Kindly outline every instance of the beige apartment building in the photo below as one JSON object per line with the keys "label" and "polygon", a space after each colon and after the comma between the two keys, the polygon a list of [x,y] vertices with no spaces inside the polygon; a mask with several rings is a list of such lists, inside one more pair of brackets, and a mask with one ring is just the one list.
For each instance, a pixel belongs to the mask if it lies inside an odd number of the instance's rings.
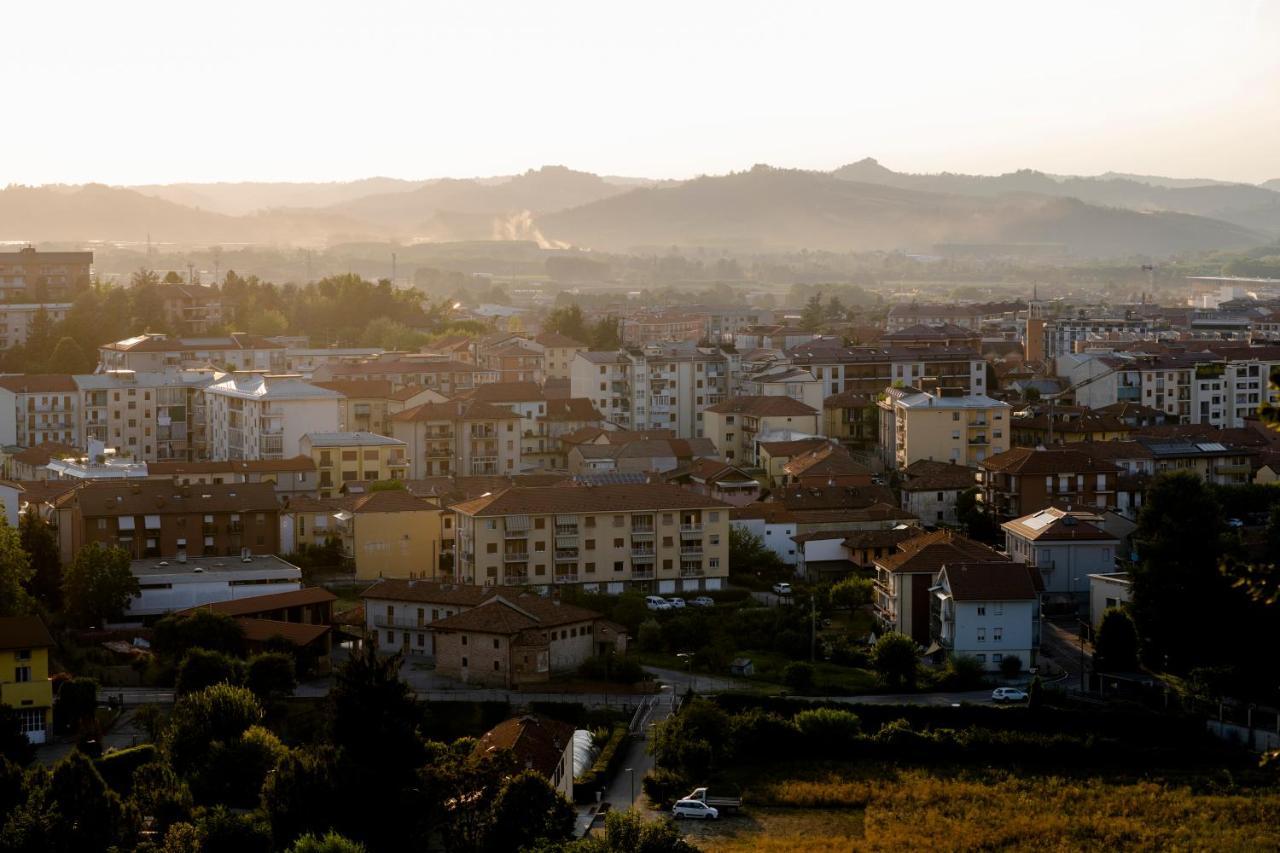
{"label": "beige apartment building", "polygon": [[786,441],[801,437],[818,435],[821,427],[819,410],[788,396],[744,396],[733,398],[707,408],[703,415],[703,434],[712,440],[724,459],[735,464],[752,466],[759,464],[757,442]]}
{"label": "beige apartment building", "polygon": [[418,386],[408,386],[394,391],[391,381],[383,379],[339,380],[312,383],[318,386],[339,393],[339,428],[344,431],[370,432],[387,436],[391,435],[390,416],[408,408],[428,402],[445,402],[448,398],[436,391]]}
{"label": "beige apartment building", "polygon": [[519,472],[521,439],[519,415],[508,408],[478,401],[458,401],[421,404],[391,416],[392,435],[405,443],[409,477],[415,479],[434,476],[511,475]]}
{"label": "beige apartment building", "polygon": [[203,390],[219,376],[211,371],[184,371],[140,373],[129,370],[114,370],[98,374],[76,375],[74,379],[80,394],[80,412],[83,442],[96,440],[119,455],[147,462],[190,462],[202,459],[207,455]]}
{"label": "beige apartment building", "polygon": [[578,352],[586,351],[590,348],[585,344],[565,335],[554,332],[545,332],[534,338],[534,342],[543,347],[544,355],[543,371],[546,379],[563,379],[567,380],[571,378],[571,365]]}
{"label": "beige apartment building", "polygon": [[404,479],[407,472],[406,448],[404,441],[368,432],[317,432],[303,435],[299,443],[300,453],[315,462],[318,479],[317,487],[321,498],[332,497],[344,484],[356,481],[370,481]]}
{"label": "beige apartment building", "polygon": [[630,588],[663,594],[721,589],[728,578],[729,504],[670,484],[629,484],[601,486],[516,487],[455,505],[457,542],[456,574],[459,581],[467,584],[546,587],[572,584],[586,591],[618,594]]}
{"label": "beige apartment building", "polygon": [[990,456],[1007,451],[1010,446],[1010,404],[982,395],[962,395],[958,390],[942,389],[937,395],[914,388],[889,388],[878,404],[880,411],[880,443],[885,463],[901,470],[922,459],[955,463],[973,468]]}

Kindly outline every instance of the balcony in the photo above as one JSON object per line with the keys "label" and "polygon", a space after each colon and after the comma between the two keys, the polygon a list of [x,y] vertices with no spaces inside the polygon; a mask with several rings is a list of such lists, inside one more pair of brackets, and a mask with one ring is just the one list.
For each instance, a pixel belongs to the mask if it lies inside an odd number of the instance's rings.
{"label": "balcony", "polygon": [[975,437],[968,439],[968,444],[974,446],[982,446],[989,445],[989,440],[984,436],[975,436]]}
{"label": "balcony", "polygon": [[527,563],[529,558],[529,552],[525,551],[510,551],[508,552],[504,552],[504,563]]}
{"label": "balcony", "polygon": [[371,621],[374,626],[381,628],[422,629],[428,627],[429,623],[424,620],[419,620],[415,617],[389,617],[384,614],[371,616]]}
{"label": "balcony", "polygon": [[982,428],[988,427],[991,423],[985,418],[967,421],[967,427],[971,429]]}
{"label": "balcony", "polygon": [[637,548],[633,547],[631,551],[631,559],[636,560],[654,561],[656,553],[652,547],[646,548]]}
{"label": "balcony", "polygon": [[701,556],[703,553],[703,548],[701,544],[693,545],[686,545],[682,544],[680,548],[680,556]]}
{"label": "balcony", "polygon": [[680,571],[680,577],[684,578],[697,577],[701,577],[705,575],[705,570],[700,566],[695,567],[691,566],[681,566]]}
{"label": "balcony", "polygon": [[1214,466],[1214,473],[1220,475],[1245,475],[1251,473],[1251,466],[1247,463],[1243,464],[1226,464]]}
{"label": "balcony", "polygon": [[703,525],[699,522],[685,522],[680,525],[680,530],[681,534],[701,534],[703,530]]}
{"label": "balcony", "polygon": [[528,528],[506,528],[504,531],[504,537],[507,539],[523,539],[527,537],[528,533]]}
{"label": "balcony", "polygon": [[656,574],[653,566],[633,566],[631,572],[631,580],[652,580]]}
{"label": "balcony", "polygon": [[579,558],[579,553],[577,548],[572,549],[558,549],[555,551],[554,558],[556,562],[577,562]]}
{"label": "balcony", "polygon": [[528,575],[527,571],[511,571],[509,570],[504,572],[503,581],[505,585],[511,585],[516,586],[528,584]]}
{"label": "balcony", "polygon": [[563,524],[557,523],[555,529],[555,535],[558,537],[576,537],[580,534],[577,524]]}
{"label": "balcony", "polygon": [[579,575],[576,573],[558,573],[554,575],[554,582],[558,584],[579,583]]}
{"label": "balcony", "polygon": [[645,526],[633,526],[631,530],[631,536],[634,538],[640,538],[651,539],[654,535],[655,531],[653,525],[649,525]]}

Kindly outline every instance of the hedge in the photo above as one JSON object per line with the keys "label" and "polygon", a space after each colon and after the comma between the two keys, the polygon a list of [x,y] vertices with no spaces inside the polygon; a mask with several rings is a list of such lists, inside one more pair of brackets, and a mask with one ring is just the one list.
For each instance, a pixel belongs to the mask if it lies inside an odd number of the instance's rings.
{"label": "hedge", "polygon": [[592,766],[574,780],[574,789],[575,801],[581,804],[594,802],[597,790],[602,790],[615,773],[627,754],[625,745],[629,743],[627,724],[618,723],[613,726],[608,739]]}
{"label": "hedge", "polygon": [[123,796],[127,796],[131,789],[133,773],[137,768],[154,761],[158,759],[158,751],[154,744],[148,743],[125,749],[114,751],[106,754],[96,762],[98,770],[110,788]]}

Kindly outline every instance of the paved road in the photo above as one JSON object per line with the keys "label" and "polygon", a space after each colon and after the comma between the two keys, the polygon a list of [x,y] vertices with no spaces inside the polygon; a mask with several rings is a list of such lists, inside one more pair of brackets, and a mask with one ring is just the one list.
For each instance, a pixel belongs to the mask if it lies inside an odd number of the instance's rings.
{"label": "paved road", "polygon": [[[1068,689],[1075,689],[1079,686],[1082,667],[1081,642],[1078,620],[1074,617],[1055,617],[1041,621],[1041,652],[1067,673],[1067,678],[1064,683]],[[1092,667],[1092,649],[1086,642],[1084,646],[1083,664],[1085,671]]]}

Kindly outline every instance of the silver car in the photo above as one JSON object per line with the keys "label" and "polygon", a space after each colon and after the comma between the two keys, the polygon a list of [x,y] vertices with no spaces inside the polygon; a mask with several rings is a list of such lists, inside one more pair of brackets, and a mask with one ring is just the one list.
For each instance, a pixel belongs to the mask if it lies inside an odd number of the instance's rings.
{"label": "silver car", "polygon": [[681,818],[718,819],[719,813],[717,809],[697,800],[686,800],[677,801],[672,809],[673,817],[677,819]]}

